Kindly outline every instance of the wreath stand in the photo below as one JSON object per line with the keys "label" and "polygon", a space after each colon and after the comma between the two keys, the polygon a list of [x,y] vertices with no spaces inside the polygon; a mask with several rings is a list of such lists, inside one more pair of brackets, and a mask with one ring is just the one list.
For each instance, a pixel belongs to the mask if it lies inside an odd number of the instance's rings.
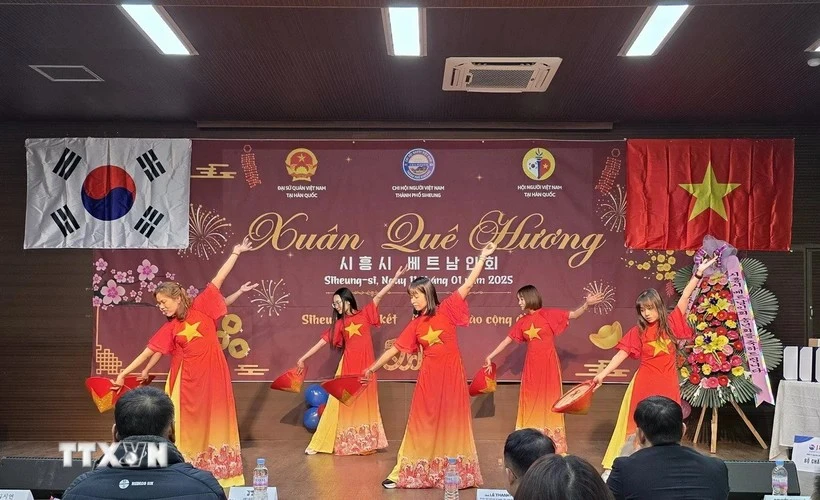
{"label": "wreath stand", "polygon": [[[729,401],[758,442],[763,449],[768,449],[767,445],[756,430],[738,404],[733,400]],[[718,420],[718,408],[712,408],[711,431],[710,453],[715,454],[717,450]],[[697,444],[699,439],[707,407],[705,405],[701,410],[693,439],[693,444]]]}

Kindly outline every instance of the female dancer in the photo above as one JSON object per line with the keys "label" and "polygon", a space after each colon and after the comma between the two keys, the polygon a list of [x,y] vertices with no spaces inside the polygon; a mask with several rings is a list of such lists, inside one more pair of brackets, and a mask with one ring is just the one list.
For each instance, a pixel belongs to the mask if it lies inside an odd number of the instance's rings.
{"label": "female dancer", "polygon": [[639,367],[628,387],[620,408],[617,424],[602,463],[606,471],[610,470],[615,459],[621,454],[631,454],[634,450],[634,435],[636,427],[633,416],[637,404],[645,398],[658,395],[667,397],[680,403],[678,372],[676,368],[676,340],[681,339],[691,339],[693,333],[685,317],[689,299],[706,270],[717,260],[715,256],[699,266],[686,286],[675,308],[668,315],[662,296],[654,289],[644,290],[636,300],[635,307],[638,314],[638,325],[629,330],[617,345],[618,351],[607,366],[594,378],[595,388],[600,387],[604,379],[628,357],[640,360]]}
{"label": "female dancer", "polygon": [[538,429],[553,440],[557,454],[567,453],[564,414],[552,412],[552,405],[562,396],[562,382],[560,362],[555,349],[554,338],[565,330],[571,320],[579,317],[591,306],[600,302],[605,298],[602,293],[588,295],[583,305],[574,311],[542,308],[542,298],[537,288],[531,285],[526,285],[517,291],[518,305],[525,313],[513,326],[508,335],[485,360],[485,365],[489,371],[493,358],[507,347],[512,341],[527,342],[527,353],[522,373],[516,429],[531,428]]}
{"label": "female dancer", "polygon": [[205,289],[192,301],[178,282],[165,282],[159,285],[154,293],[160,311],[168,320],[151,338],[146,349],[118,375],[115,385],[121,386],[126,376],[158,353],[172,355],[170,371],[165,389],[174,401],[176,446],[195,467],[211,471],[223,487],[244,485],[244,481],[235,403],[231,382],[231,375],[216,332],[216,320],[227,313],[225,300],[218,290],[241,254],[252,247],[247,237],[241,244],[234,246],[232,253]]}
{"label": "female dancer", "polygon": [[[337,455],[365,455],[387,447],[387,441],[383,428],[378,402],[377,384],[374,380],[349,406],[343,405],[335,398],[330,396],[315,433],[305,452],[309,455],[320,453],[333,453]],[[331,327],[324,332],[321,339],[297,361],[298,373],[305,369],[305,361],[327,344],[343,352],[336,375],[358,375],[375,360],[371,336],[371,326],[380,326],[379,304],[406,269],[401,266],[391,280],[364,309],[359,310],[353,293],[347,288],[340,288],[333,294],[333,322]]]}
{"label": "female dancer", "polygon": [[457,342],[456,326],[466,326],[469,322],[469,310],[465,299],[483,268],[486,258],[494,252],[496,245],[490,242],[482,251],[478,261],[463,285],[443,301],[439,302],[434,284],[426,277],[416,278],[408,287],[414,317],[395,342],[377,361],[364,371],[363,378],[368,379],[381,367],[400,352],[411,353],[423,348],[423,357],[411,404],[405,435],[398,453],[397,464],[383,484],[384,488],[442,488],[449,457],[456,459],[460,479],[459,488],[467,488],[482,485],[482,479],[472,429],[469,394],[464,370]]}

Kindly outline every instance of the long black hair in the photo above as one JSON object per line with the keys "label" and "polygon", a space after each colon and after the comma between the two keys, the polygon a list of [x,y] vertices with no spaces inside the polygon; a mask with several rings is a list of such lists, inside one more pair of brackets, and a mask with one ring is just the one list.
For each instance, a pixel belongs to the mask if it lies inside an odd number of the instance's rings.
{"label": "long black hair", "polygon": [[[349,303],[349,309],[351,313],[358,311],[356,300],[351,290],[345,287],[343,287],[334,292],[333,297],[339,296],[342,303],[342,313],[340,314],[335,307],[332,307],[332,311],[331,340],[330,345],[332,350],[338,350],[343,351],[345,346],[345,340],[343,328],[344,328],[344,321],[345,303]],[[340,334],[341,344],[337,347],[335,343],[335,338],[337,327],[341,330]],[[337,323],[342,320],[341,324]]]}

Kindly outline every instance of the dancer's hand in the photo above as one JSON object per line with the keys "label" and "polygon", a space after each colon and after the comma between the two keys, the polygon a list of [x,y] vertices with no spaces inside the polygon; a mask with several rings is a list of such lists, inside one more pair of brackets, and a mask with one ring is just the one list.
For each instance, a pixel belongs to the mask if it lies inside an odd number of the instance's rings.
{"label": "dancer's hand", "polygon": [[241,244],[238,244],[233,247],[233,253],[240,254],[253,248],[252,246],[250,238],[246,236],[243,240]]}
{"label": "dancer's hand", "polygon": [[146,369],[141,372],[140,376],[136,377],[139,382],[147,382],[149,378],[149,371],[150,370]]}
{"label": "dancer's hand", "polygon": [[112,391],[114,391],[118,390],[123,387],[125,375],[121,373],[117,376],[116,380],[112,383]]}
{"label": "dancer's hand", "polygon": [[253,284],[249,281],[242,285],[241,285],[239,290],[243,293],[246,293],[258,287],[260,283],[253,283]]}
{"label": "dancer's hand", "polygon": [[408,268],[404,266],[400,266],[396,272],[392,280],[395,283],[396,280],[401,276],[407,272]]}
{"label": "dancer's hand", "polygon": [[606,295],[602,292],[597,292],[599,293],[590,294],[585,297],[585,301],[586,305],[591,306],[597,304],[601,302],[605,299]]}
{"label": "dancer's hand", "polygon": [[592,379],[594,383],[593,388],[593,392],[596,391],[602,386],[605,376],[599,373]]}
{"label": "dancer's hand", "polygon": [[494,242],[490,242],[481,250],[481,254],[479,254],[483,257],[487,257],[491,255],[497,248],[497,246]]}
{"label": "dancer's hand", "polygon": [[369,368],[368,368],[363,371],[361,378],[360,376],[360,382],[365,383],[369,383],[371,379],[374,371]]}
{"label": "dancer's hand", "polygon": [[300,358],[297,362],[296,364],[297,370],[297,374],[301,374],[304,372],[305,366],[304,360]]}
{"label": "dancer's hand", "polygon": [[697,268],[696,272],[694,273],[697,275],[703,276],[703,273],[716,262],[717,258],[717,256],[715,256],[710,259],[701,263]]}
{"label": "dancer's hand", "polygon": [[488,374],[491,373],[492,369],[492,358],[488,356],[488,357],[485,358],[485,362],[483,366]]}

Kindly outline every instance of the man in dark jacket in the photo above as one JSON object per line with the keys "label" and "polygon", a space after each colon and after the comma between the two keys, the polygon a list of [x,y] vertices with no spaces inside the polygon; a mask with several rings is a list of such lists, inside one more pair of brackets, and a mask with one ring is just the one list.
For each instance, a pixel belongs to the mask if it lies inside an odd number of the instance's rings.
{"label": "man in dark jacket", "polygon": [[114,412],[113,440],[120,444],[116,449],[100,458],[92,471],[82,474],[70,484],[63,495],[62,500],[107,500],[129,499],[144,500],[167,499],[226,499],[224,491],[210,472],[198,469],[187,463],[174,445],[174,407],[170,398],[162,391],[152,387],[139,387],[124,394],[117,402]]}
{"label": "man in dark jacket", "polygon": [[691,448],[679,445],[685,430],[681,406],[671,399],[661,396],[654,396],[641,401],[636,407],[634,418],[637,428],[635,438],[640,448],[630,456],[615,459],[607,484],[617,500],[726,500],[729,494],[728,469],[722,460],[705,456]]}

